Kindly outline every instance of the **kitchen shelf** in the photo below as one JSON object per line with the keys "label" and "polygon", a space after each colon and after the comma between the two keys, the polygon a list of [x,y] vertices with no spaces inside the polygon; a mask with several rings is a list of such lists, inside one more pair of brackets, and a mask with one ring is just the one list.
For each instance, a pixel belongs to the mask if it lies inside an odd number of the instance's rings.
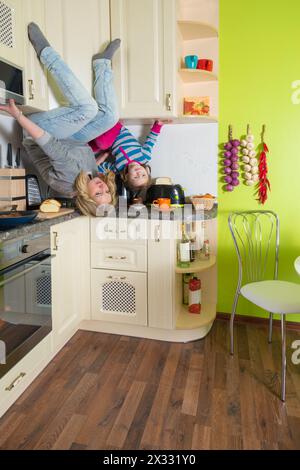
{"label": "kitchen shelf", "polygon": [[188,312],[188,307],[182,304],[177,318],[176,325],[176,329],[187,330],[200,328],[210,324],[215,320],[216,316],[216,306],[212,304],[208,304],[206,305],[202,305],[201,312],[200,314],[192,314]]}
{"label": "kitchen shelf", "polygon": [[210,38],[218,38],[218,30],[212,25],[205,23],[197,21],[183,20],[178,20],[178,24],[183,40],[192,40]]}
{"label": "kitchen shelf", "polygon": [[[171,124],[180,124],[213,123],[217,123],[219,119],[215,116],[199,115],[181,115],[177,117],[170,118],[172,122]],[[121,118],[125,125],[129,126],[132,125],[152,125],[156,119],[160,117],[152,118],[129,118],[123,117]],[[160,118],[163,120],[166,118]]]}
{"label": "kitchen shelf", "polygon": [[204,70],[198,69],[180,68],[179,73],[184,83],[190,83],[201,82],[214,81],[218,81],[218,79],[217,75],[216,75],[211,72]]}
{"label": "kitchen shelf", "polygon": [[216,116],[194,115],[182,115],[174,120],[174,124],[179,124],[208,123],[218,123],[218,119]]}
{"label": "kitchen shelf", "polygon": [[175,272],[178,274],[199,273],[204,271],[212,267],[216,264],[216,256],[212,255],[211,254],[208,260],[194,260],[196,261],[190,263],[190,267],[186,268],[181,268],[177,266],[176,265]]}

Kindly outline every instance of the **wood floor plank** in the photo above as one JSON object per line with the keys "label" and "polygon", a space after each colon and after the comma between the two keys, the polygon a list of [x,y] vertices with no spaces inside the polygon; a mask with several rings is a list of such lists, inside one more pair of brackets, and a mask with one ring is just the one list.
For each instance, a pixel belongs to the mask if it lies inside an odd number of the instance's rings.
{"label": "wood floor plank", "polygon": [[194,450],[209,450],[211,447],[211,428],[209,427],[200,425],[196,423],[194,427],[194,431],[192,440],[192,444],[191,449]]}
{"label": "wood floor plank", "polygon": [[75,414],[71,416],[71,417],[67,424],[51,448],[54,450],[67,450],[71,448],[76,437],[83,425],[87,417],[85,416]]}
{"label": "wood floor plank", "polygon": [[160,442],[160,438],[165,415],[167,409],[175,374],[179,360],[181,347],[177,344],[172,344],[170,347],[168,356],[160,380],[157,392],[141,441],[141,447],[146,449],[154,445],[154,448],[159,448]]}
{"label": "wood floor plank", "polygon": [[83,331],[78,332],[0,420],[0,449],[69,449],[73,450],[102,449],[112,450],[159,449],[189,450],[194,449],[254,449],[291,450],[300,449],[300,367],[291,363],[291,343],[300,337],[299,332],[287,330],[288,355],[287,374],[287,400],[285,404],[279,400],[280,386],[281,346],[280,329],[275,326],[272,345],[267,344],[267,325],[235,324],[235,356],[229,356],[229,338],[228,321],[217,320],[209,335],[205,339],[186,344],[174,343]]}
{"label": "wood floor plank", "polygon": [[89,389],[94,385],[97,380],[97,374],[86,373],[82,378],[80,382],[66,401],[63,407],[57,415],[48,426],[46,432],[41,436],[40,440],[36,443],[35,449],[43,450],[47,450],[52,449],[61,433],[62,433],[69,421],[76,412],[80,405],[85,399],[86,394]]}
{"label": "wood floor plank", "polygon": [[203,355],[201,354],[192,352],[190,361],[189,368],[183,401],[182,406],[182,413],[196,417],[198,405],[198,398],[201,382],[201,378],[203,366]]}
{"label": "wood floor plank", "polygon": [[145,387],[145,382],[140,382],[134,381],[128,392],[127,396],[120,411],[118,416],[108,437],[107,442],[108,445],[117,447],[121,449],[123,446],[128,434],[131,425],[143,394]]}

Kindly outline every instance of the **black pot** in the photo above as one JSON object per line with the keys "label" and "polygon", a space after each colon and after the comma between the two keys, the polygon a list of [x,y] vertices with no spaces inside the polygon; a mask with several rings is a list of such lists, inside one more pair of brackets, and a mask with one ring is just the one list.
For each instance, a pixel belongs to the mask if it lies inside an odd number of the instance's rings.
{"label": "black pot", "polygon": [[162,198],[168,198],[171,200],[171,204],[181,205],[185,204],[185,197],[183,189],[180,185],[163,185],[153,185],[149,187],[147,192],[146,199],[146,204],[152,204],[154,200]]}

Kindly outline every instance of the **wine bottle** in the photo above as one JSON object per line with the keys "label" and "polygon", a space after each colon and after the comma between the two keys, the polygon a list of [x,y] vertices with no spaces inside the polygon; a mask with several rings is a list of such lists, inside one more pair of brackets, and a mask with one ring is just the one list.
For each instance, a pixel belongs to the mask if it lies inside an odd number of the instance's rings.
{"label": "wine bottle", "polygon": [[185,225],[183,222],[182,227],[182,235],[181,239],[179,243],[179,259],[178,261],[179,267],[186,268],[190,267],[190,241],[185,231]]}

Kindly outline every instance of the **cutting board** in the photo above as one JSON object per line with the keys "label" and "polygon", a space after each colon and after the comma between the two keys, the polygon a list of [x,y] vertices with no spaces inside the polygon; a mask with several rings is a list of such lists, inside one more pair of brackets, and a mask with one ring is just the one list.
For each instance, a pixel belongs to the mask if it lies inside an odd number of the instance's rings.
{"label": "cutting board", "polygon": [[45,220],[52,219],[70,214],[74,212],[75,210],[71,208],[61,208],[59,212],[53,213],[44,213],[39,211],[37,218],[39,220]]}

